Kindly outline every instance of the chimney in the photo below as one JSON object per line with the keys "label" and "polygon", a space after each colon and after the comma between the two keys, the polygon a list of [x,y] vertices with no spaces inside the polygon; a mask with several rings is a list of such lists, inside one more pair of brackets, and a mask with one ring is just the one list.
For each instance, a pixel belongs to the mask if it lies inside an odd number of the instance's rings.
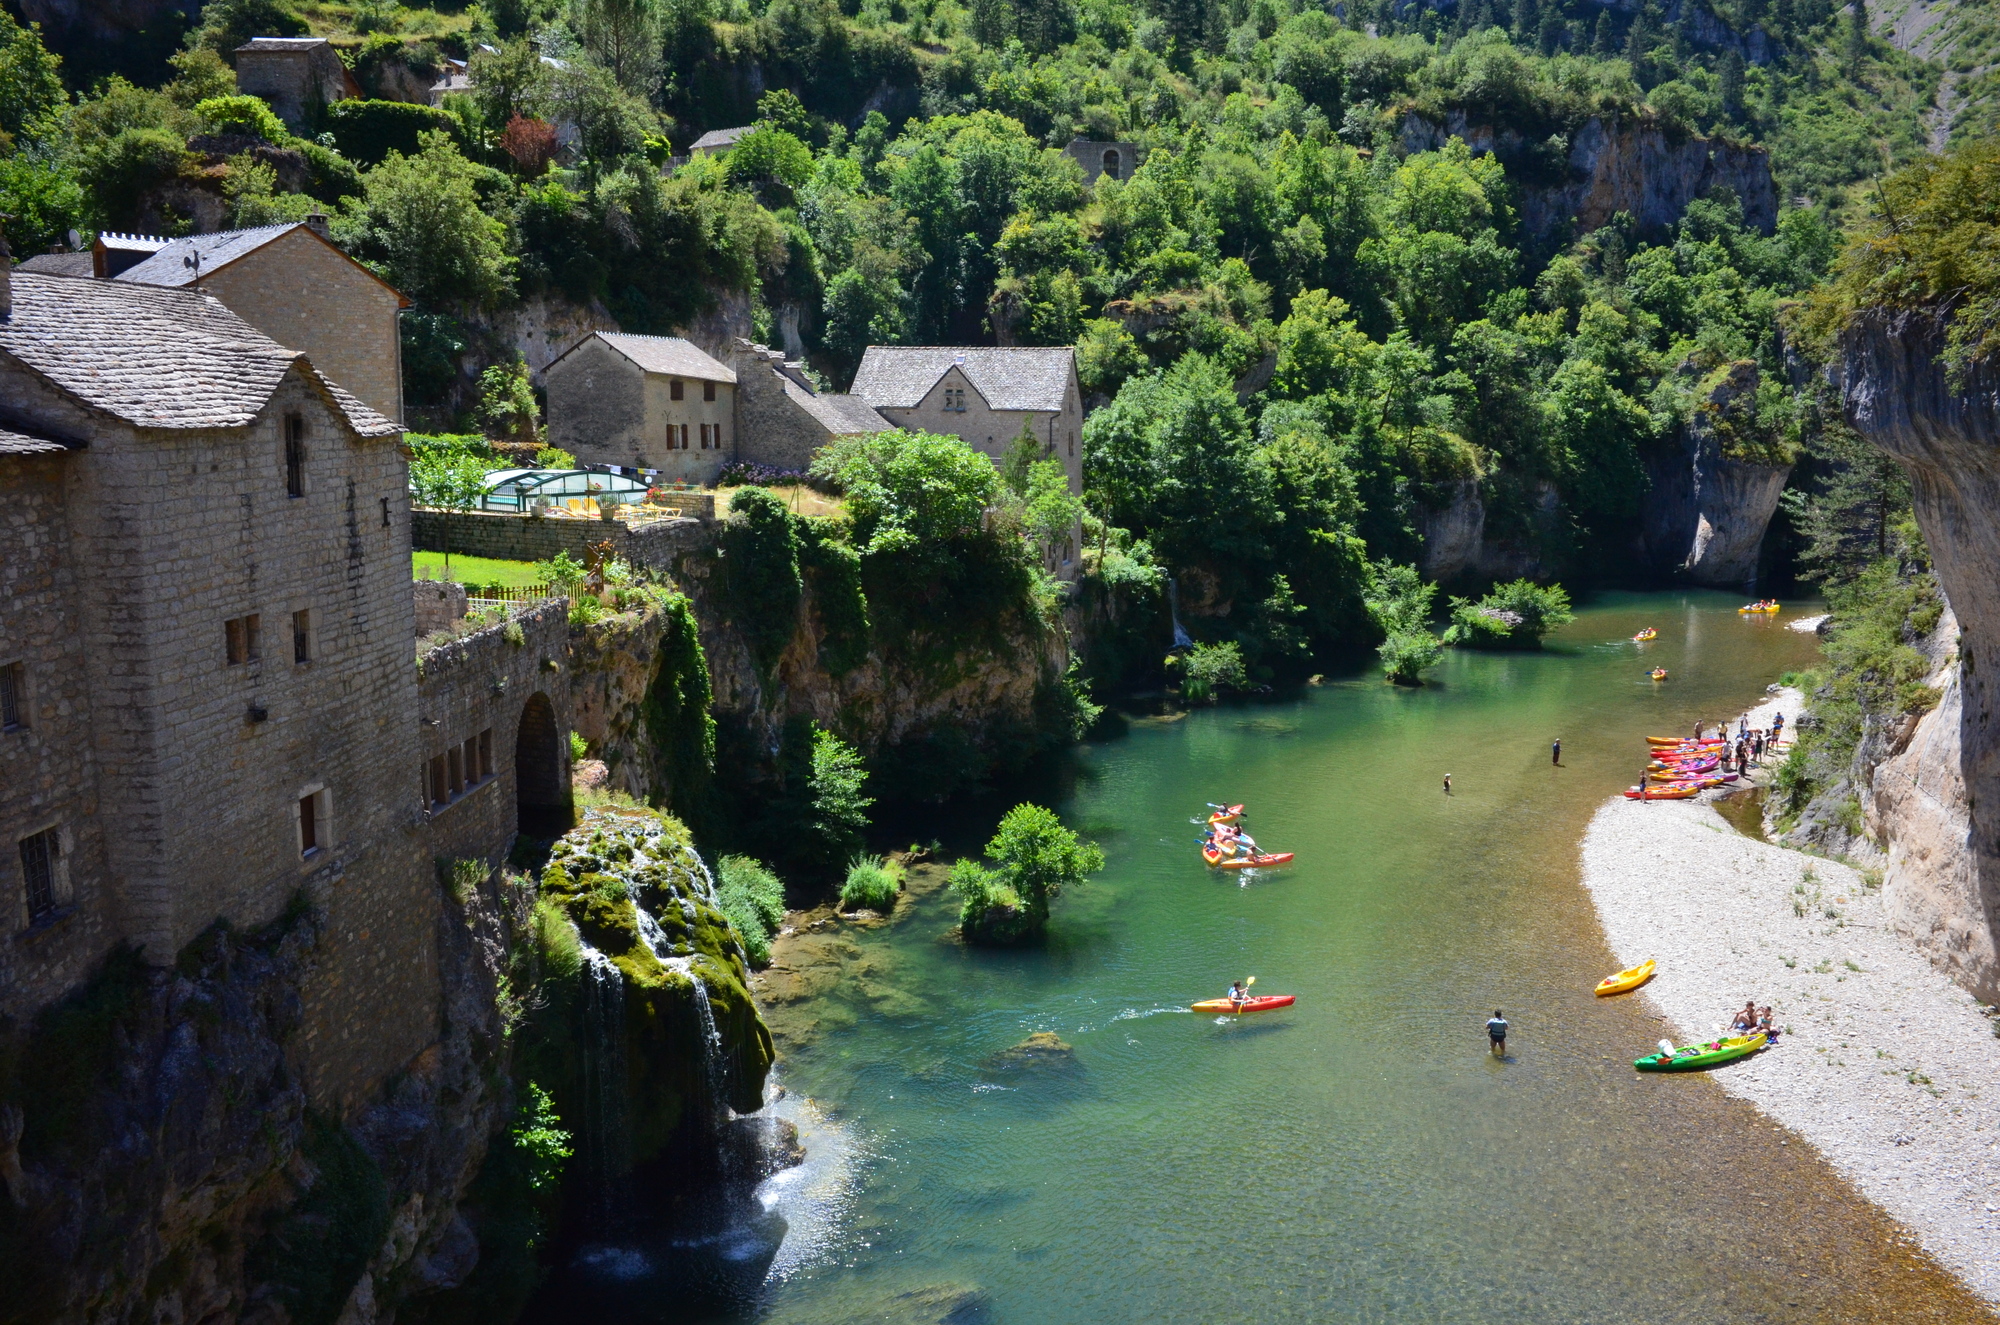
{"label": "chimney", "polygon": [[328,218],[322,211],[315,209],[306,215],[304,224],[315,233],[324,238],[329,236]]}

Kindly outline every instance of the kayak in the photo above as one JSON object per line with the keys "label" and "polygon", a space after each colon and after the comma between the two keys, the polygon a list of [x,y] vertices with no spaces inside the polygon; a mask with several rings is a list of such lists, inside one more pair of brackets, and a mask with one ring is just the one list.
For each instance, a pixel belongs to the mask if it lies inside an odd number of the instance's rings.
{"label": "kayak", "polygon": [[1265,853],[1248,857],[1236,857],[1226,858],[1212,848],[1203,847],[1202,854],[1205,861],[1211,867],[1223,869],[1237,869],[1283,865],[1293,861],[1295,852]]}
{"label": "kayak", "polygon": [[1239,1002],[1226,998],[1199,1001],[1192,1004],[1190,1009],[1199,1013],[1239,1014],[1274,1010],[1290,1006],[1295,1002],[1295,995],[1257,996]]}
{"label": "kayak", "polygon": [[1237,804],[1212,812],[1207,821],[1210,824],[1231,824],[1240,819],[1245,807],[1241,804]]}
{"label": "kayak", "polygon": [[[1703,789],[1697,786],[1677,785],[1649,787],[1645,792],[1643,799],[1654,800],[1675,800],[1692,798]],[[1635,800],[1642,799],[1641,789],[1637,787],[1630,787],[1623,793],[1626,798]]]}
{"label": "kayak", "polygon": [[1659,1052],[1634,1060],[1634,1067],[1640,1071],[1676,1071],[1699,1070],[1746,1057],[1766,1047],[1769,1041],[1765,1034],[1758,1032],[1747,1035],[1726,1037],[1701,1044],[1679,1048],[1671,1057]]}
{"label": "kayak", "polygon": [[1739,614],[1768,613],[1777,613],[1782,610],[1777,603],[1764,603],[1745,606],[1738,609]]}
{"label": "kayak", "polygon": [[1603,997],[1624,993],[1637,988],[1647,982],[1655,974],[1656,959],[1649,958],[1641,964],[1607,977],[1595,989],[1596,996]]}
{"label": "kayak", "polygon": [[1635,642],[1643,642],[1652,640],[1656,638],[1658,633],[1656,629],[1648,627],[1644,629],[1631,638]]}
{"label": "kayak", "polygon": [[1703,748],[1717,746],[1725,743],[1715,738],[1686,738],[1659,736],[1649,736],[1645,738],[1648,744],[1656,747],[1691,748]]}
{"label": "kayak", "polygon": [[1657,668],[1650,673],[1651,680],[1660,681],[1666,679],[1668,675],[1667,669]]}

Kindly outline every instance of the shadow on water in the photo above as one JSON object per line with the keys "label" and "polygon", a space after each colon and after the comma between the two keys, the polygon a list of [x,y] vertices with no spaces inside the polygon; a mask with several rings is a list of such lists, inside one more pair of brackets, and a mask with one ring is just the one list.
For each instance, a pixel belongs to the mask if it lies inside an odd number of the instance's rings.
{"label": "shadow on water", "polygon": [[1761,842],[1769,842],[1764,823],[1767,788],[1758,786],[1734,792],[1719,798],[1713,803],[1716,810],[1739,833]]}

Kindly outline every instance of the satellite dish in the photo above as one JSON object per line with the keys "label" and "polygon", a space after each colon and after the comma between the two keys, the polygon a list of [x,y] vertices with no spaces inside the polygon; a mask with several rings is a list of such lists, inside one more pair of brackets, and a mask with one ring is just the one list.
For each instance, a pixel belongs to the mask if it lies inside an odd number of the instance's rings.
{"label": "satellite dish", "polygon": [[71,251],[80,251],[83,246],[82,237],[76,229],[72,228],[66,232],[66,242]]}

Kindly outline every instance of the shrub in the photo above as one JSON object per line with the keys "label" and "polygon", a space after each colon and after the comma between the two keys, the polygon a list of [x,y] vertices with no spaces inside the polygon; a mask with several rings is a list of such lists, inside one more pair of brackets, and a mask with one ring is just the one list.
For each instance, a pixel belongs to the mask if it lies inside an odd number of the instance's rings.
{"label": "shrub", "polygon": [[1078,885],[1105,863],[1102,851],[1063,826],[1054,812],[1026,802],[1007,812],[984,852],[999,864],[991,871],[971,860],[958,861],[950,875],[950,886],[961,897],[961,928],[970,943],[1011,944],[1035,937],[1045,929],[1051,903],[1064,889]]}
{"label": "shrub", "polygon": [[348,159],[368,167],[383,161],[391,151],[414,157],[420,150],[419,135],[429,131],[444,131],[456,144],[463,134],[459,122],[443,110],[426,105],[394,101],[351,99],[335,103],[326,110],[326,122],[339,152]]}
{"label": "shrub", "polygon": [[286,144],[291,136],[282,121],[261,98],[243,93],[209,98],[195,105],[193,112],[204,128],[216,134],[240,134],[256,137],[273,144]]}
{"label": "shrub", "polygon": [[1536,648],[1546,633],[1575,619],[1567,593],[1560,585],[1541,587],[1526,578],[1498,587],[1476,603],[1460,598],[1452,598],[1452,623],[1443,637],[1446,644],[1480,648]]}
{"label": "shrub", "polygon": [[760,968],[769,963],[769,939],[781,925],[784,912],[784,887],[777,875],[753,858],[739,855],[722,856],[717,865],[717,894],[720,908],[741,937],[752,966]]}
{"label": "shrub", "polygon": [[581,760],[587,757],[588,751],[587,741],[577,731],[570,731],[569,736],[569,745],[573,761]]}
{"label": "shrub", "polygon": [[847,910],[865,909],[885,914],[892,910],[902,885],[901,867],[888,863],[882,856],[858,857],[851,861],[841,890],[841,907]]}
{"label": "shrub", "polygon": [[513,1143],[528,1160],[528,1186],[534,1191],[552,1190],[559,1180],[563,1163],[573,1156],[572,1134],[560,1126],[561,1120],[547,1091],[537,1083],[529,1081],[519,1105],[511,1135]]}
{"label": "shrub", "polygon": [[574,454],[560,448],[544,445],[537,450],[535,457],[535,464],[537,468],[564,470],[575,469],[577,464]]}
{"label": "shrub", "polygon": [[1200,643],[1193,646],[1182,661],[1182,694],[1184,699],[1196,703],[1208,702],[1222,689],[1242,689],[1248,684],[1248,679],[1240,647],[1233,641],[1218,643]]}
{"label": "shrub", "polygon": [[858,750],[831,732],[817,726],[813,733],[810,782],[810,829],[822,857],[837,860],[852,853],[860,844],[874,800],[862,792],[868,775]]}
{"label": "shrub", "polygon": [[1436,665],[1442,658],[1442,646],[1428,630],[1400,630],[1391,634],[1377,649],[1385,669],[1385,679],[1396,684],[1421,685],[1421,673]]}

